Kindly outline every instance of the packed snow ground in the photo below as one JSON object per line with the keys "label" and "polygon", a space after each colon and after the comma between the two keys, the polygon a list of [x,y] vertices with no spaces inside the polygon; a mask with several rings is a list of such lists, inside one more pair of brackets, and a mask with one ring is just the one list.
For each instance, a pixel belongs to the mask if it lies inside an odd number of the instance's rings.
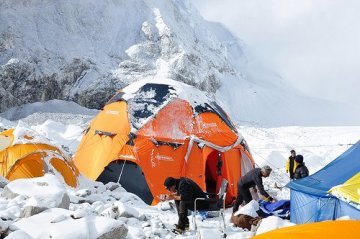
{"label": "packed snow ground", "polygon": [[[51,236],[55,238],[110,238],[106,236],[124,235],[128,238],[197,238],[196,232],[191,230],[182,236],[176,236],[169,231],[177,221],[177,215],[172,203],[165,202],[152,207],[145,204],[135,195],[127,192],[120,185],[112,183],[105,185],[81,177],[79,187],[75,189],[67,186],[61,179],[53,175],[46,175],[41,178],[14,181],[7,184],[6,180],[1,179],[0,216],[0,231],[8,229],[15,232],[10,233],[9,238],[47,238]],[[293,127],[271,128],[246,127],[242,126],[238,129],[248,142],[251,151],[256,162],[259,166],[267,164],[275,168],[270,177],[264,180],[265,187],[271,195],[278,199],[289,199],[289,190],[282,188],[289,180],[284,168],[285,162],[291,149],[295,149],[298,154],[303,154],[311,174],[335,158],[357,141],[360,135],[360,127]],[[61,113],[42,113],[29,116],[20,122],[13,122],[0,118],[0,128],[20,127],[34,130],[42,136],[47,138],[55,145],[65,148],[68,153],[74,153],[87,123],[91,116]],[[202,238],[220,238],[219,223],[216,219],[208,219],[202,222],[198,215],[197,220]],[[227,232],[228,238],[249,238],[255,234],[230,225],[231,208],[226,213]],[[280,227],[292,225],[288,222],[275,217],[271,217],[262,221],[258,231],[263,232]],[[42,208],[46,205],[48,209],[31,217],[22,218],[31,207]],[[69,199],[68,204],[58,201],[66,194]],[[7,193],[10,189],[12,197]]]}

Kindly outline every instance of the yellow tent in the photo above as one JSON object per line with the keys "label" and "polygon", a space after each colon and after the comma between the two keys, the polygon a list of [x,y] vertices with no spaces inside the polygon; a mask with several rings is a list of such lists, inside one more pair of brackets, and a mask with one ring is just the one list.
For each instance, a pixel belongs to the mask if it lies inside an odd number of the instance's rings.
{"label": "yellow tent", "polygon": [[287,227],[261,234],[252,238],[253,239],[289,239],[287,238],[296,239],[312,239],[310,238],[318,239],[341,238],[359,238],[358,233],[358,228],[360,228],[360,221],[354,220],[340,220],[336,221],[327,221],[314,223],[302,224],[294,226]]}
{"label": "yellow tent", "polygon": [[341,197],[356,203],[360,205],[360,173],[357,173],[352,177],[344,183],[342,185],[336,186],[330,189],[329,192],[334,195],[338,197]]}
{"label": "yellow tent", "polygon": [[0,133],[0,175],[7,178],[9,180],[14,180],[20,178],[24,178],[39,177],[43,176],[45,172],[57,171],[59,173],[63,176],[64,180],[69,186],[76,187],[77,185],[77,176],[80,174],[74,164],[65,157],[59,149],[51,145],[43,143],[32,143],[33,137],[35,137],[28,134],[14,135],[14,128]]}

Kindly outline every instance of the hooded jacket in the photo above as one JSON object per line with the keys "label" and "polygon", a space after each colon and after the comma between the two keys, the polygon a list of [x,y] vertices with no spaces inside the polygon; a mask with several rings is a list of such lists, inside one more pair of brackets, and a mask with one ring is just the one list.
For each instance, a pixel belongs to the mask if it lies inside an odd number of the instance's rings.
{"label": "hooded jacket", "polygon": [[303,163],[299,163],[296,168],[294,174],[294,179],[300,179],[308,176],[309,174],[308,168],[304,165],[306,164],[302,162]]}

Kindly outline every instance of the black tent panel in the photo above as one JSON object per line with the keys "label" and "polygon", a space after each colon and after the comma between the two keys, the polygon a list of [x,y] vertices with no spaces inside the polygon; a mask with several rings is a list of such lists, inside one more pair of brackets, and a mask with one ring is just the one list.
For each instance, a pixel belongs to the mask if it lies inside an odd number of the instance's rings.
{"label": "black tent panel", "polygon": [[100,175],[97,180],[105,184],[109,182],[117,182],[119,178],[122,169],[123,167],[123,172],[120,179],[120,183],[127,191],[135,194],[141,198],[144,202],[150,205],[153,201],[153,197],[144,176],[143,172],[139,166],[131,162],[119,161],[115,161],[106,166],[104,170]]}
{"label": "black tent panel", "polygon": [[134,94],[132,98],[128,100],[128,108],[130,116],[130,120],[133,126],[137,129],[141,128],[146,119],[150,118],[154,116],[154,112],[158,111],[160,107],[167,105],[165,103],[176,97],[175,90],[172,86],[162,84],[148,83],[143,86]]}

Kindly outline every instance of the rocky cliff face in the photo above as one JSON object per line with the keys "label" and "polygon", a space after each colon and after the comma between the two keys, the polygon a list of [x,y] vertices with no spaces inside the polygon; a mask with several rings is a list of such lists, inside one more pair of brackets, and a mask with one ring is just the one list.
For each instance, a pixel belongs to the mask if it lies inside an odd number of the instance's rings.
{"label": "rocky cliff face", "polygon": [[171,1],[133,0],[98,1],[94,0],[78,1],[68,0],[62,1],[40,0],[5,0],[0,3],[0,69],[0,113],[8,108],[26,103],[56,99],[71,100],[90,108],[99,108],[119,89],[137,80],[149,77],[168,77],[197,87],[210,93],[214,93],[228,76],[239,77],[227,57],[227,49],[206,26],[205,22],[186,1],[175,0]]}
{"label": "rocky cliff face", "polygon": [[281,77],[264,66],[258,64],[251,58],[245,57],[243,44],[220,24],[205,21],[187,0],[84,0],[80,1],[70,0],[55,1],[51,0],[2,0],[0,6],[0,113],[13,106],[54,99],[74,101],[83,106],[99,109],[118,90],[140,79],[161,79],[168,78],[189,84],[207,92],[224,108],[235,122],[242,124],[253,124],[265,126],[304,125],[357,125],[360,120],[360,112],[354,112],[353,107],[308,97],[282,82]]}

